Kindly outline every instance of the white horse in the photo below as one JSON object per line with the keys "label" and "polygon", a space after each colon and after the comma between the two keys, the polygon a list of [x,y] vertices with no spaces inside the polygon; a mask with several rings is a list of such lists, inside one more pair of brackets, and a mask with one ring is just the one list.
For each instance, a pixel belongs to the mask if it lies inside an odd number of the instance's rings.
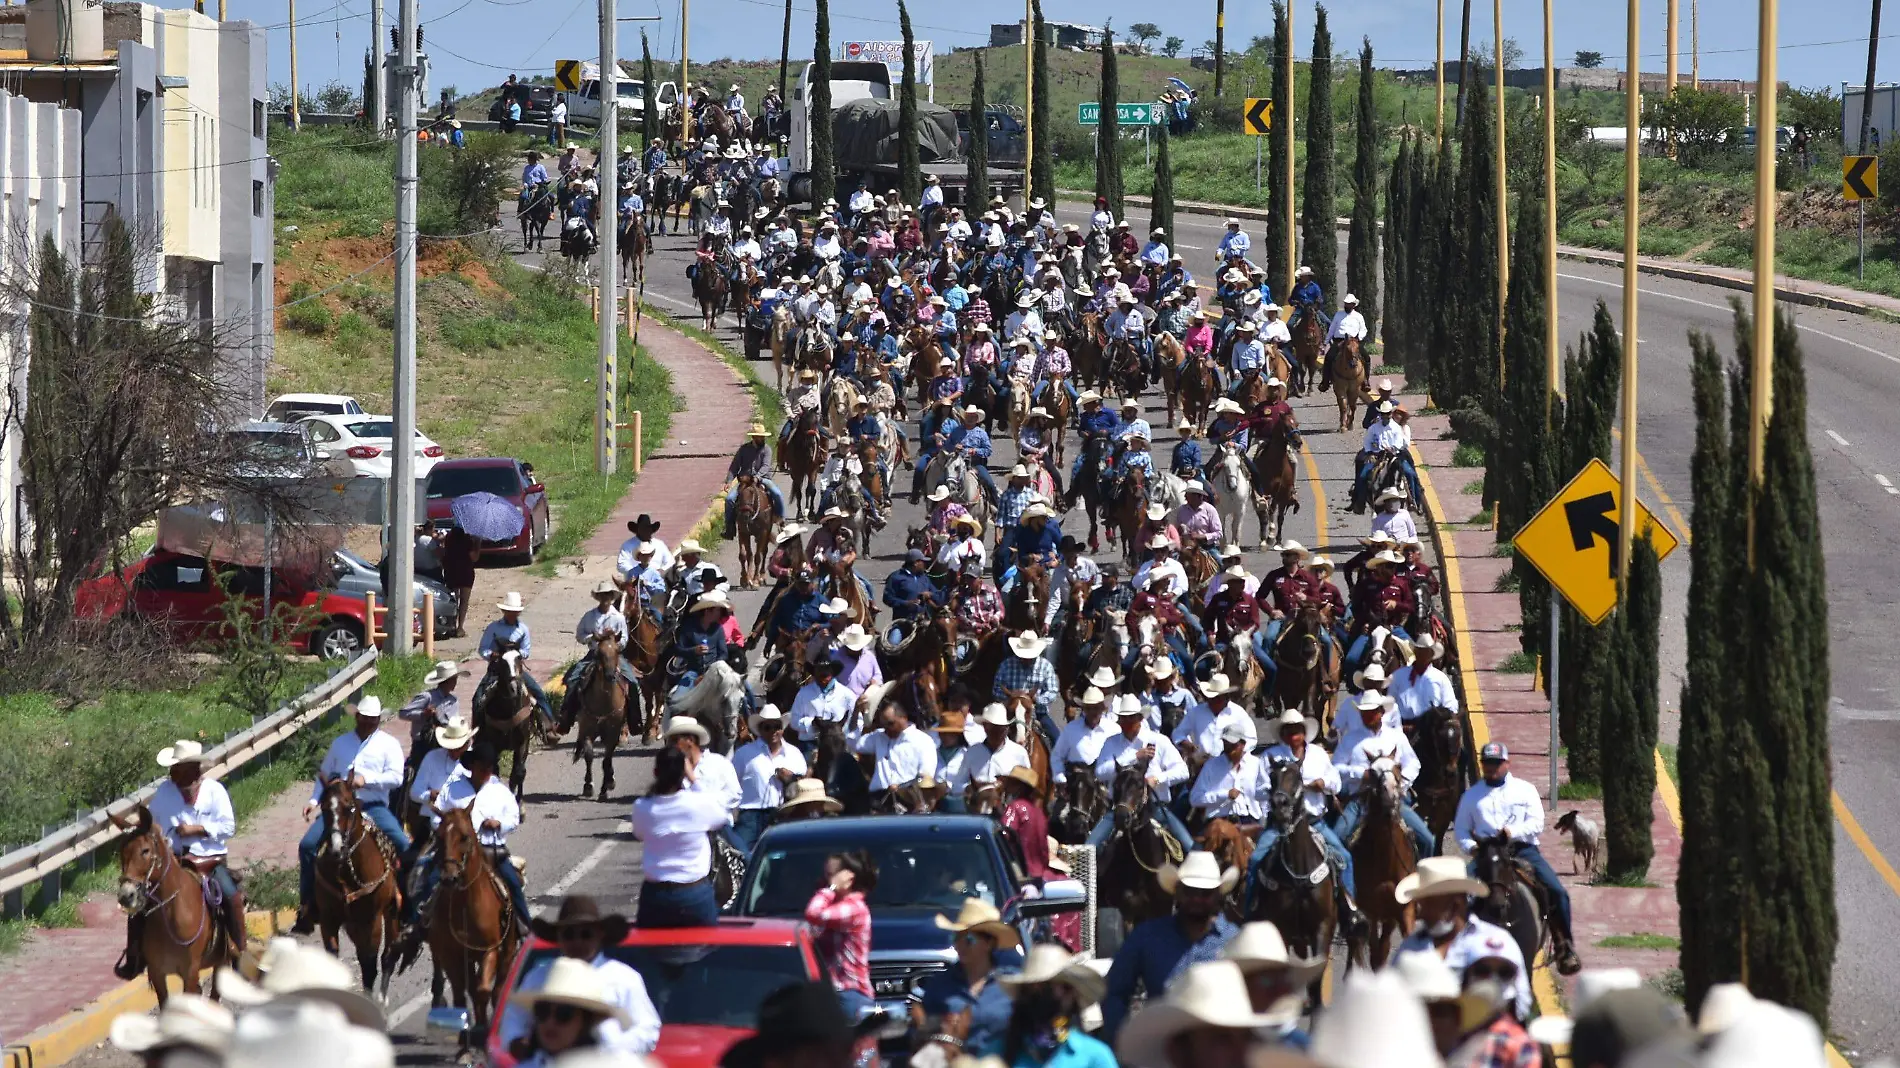
{"label": "white horse", "polygon": [[668,718],[683,716],[697,720],[713,736],[716,750],[729,754],[738,729],[739,713],[744,701],[745,681],[734,668],[722,660],[712,664],[686,693],[675,692],[668,699],[666,711]]}
{"label": "white horse", "polygon": [[950,487],[950,500],[961,505],[988,530],[991,526],[992,510],[982,484],[971,465],[962,455],[946,449],[940,449],[928,464],[923,490],[928,493],[941,485]]}
{"label": "white horse", "polygon": [[1159,503],[1171,513],[1180,507],[1185,501],[1187,482],[1173,473],[1158,471],[1149,485],[1149,503],[1154,504]]}
{"label": "white horse", "polygon": [[1212,470],[1212,477],[1218,497],[1217,511],[1220,515],[1225,543],[1247,548],[1243,540],[1245,518],[1253,501],[1252,488],[1246,465],[1233,443],[1223,443]]}

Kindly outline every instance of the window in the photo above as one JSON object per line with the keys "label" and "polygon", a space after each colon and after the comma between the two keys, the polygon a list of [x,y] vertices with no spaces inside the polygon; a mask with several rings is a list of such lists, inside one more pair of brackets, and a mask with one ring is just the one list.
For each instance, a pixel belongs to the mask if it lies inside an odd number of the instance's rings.
{"label": "window", "polygon": [[260,180],[252,180],[252,204],[254,216],[261,218],[264,214],[264,183]]}
{"label": "window", "polygon": [[322,444],[326,444],[340,440],[341,435],[334,427],[327,423],[319,421],[312,421],[305,424],[313,441]]}
{"label": "window", "polygon": [[252,115],[253,137],[261,139],[266,137],[266,106],[264,101],[254,99]]}

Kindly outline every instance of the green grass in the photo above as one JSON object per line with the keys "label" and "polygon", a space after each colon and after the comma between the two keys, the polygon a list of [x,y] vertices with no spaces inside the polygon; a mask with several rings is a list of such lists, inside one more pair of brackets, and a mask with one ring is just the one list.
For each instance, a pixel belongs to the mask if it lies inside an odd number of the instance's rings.
{"label": "green grass", "polygon": [[1680,938],[1652,933],[1639,933],[1630,935],[1615,935],[1604,938],[1595,943],[1598,948],[1614,949],[1677,950],[1681,945]]}
{"label": "green grass", "polygon": [[1678,763],[1678,746],[1671,743],[1657,743],[1657,751],[1661,755],[1665,770],[1670,778],[1672,784],[1680,786],[1681,778]]}
{"label": "green grass", "polygon": [[1678,1003],[1684,1001],[1686,994],[1686,984],[1680,968],[1670,967],[1645,979],[1645,984]]}
{"label": "green grass", "polygon": [[1466,521],[1466,525],[1473,528],[1486,528],[1491,526],[1493,522],[1493,508],[1487,507],[1474,514],[1470,519]]}
{"label": "green grass", "polygon": [[1497,670],[1502,673],[1519,674],[1530,674],[1536,670],[1535,659],[1530,655],[1520,650],[1512,654],[1502,662]]}
{"label": "green grass", "polygon": [[1483,447],[1474,443],[1461,443],[1455,447],[1452,458],[1452,465],[1458,467],[1482,467],[1485,461],[1485,451]]}
{"label": "green grass", "polygon": [[1654,888],[1656,884],[1646,878],[1646,871],[1613,876],[1601,873],[1591,880],[1592,886],[1634,889]]}
{"label": "green grass", "polygon": [[1560,800],[1599,800],[1601,796],[1601,788],[1598,784],[1577,782],[1565,782],[1559,785],[1558,796]]}
{"label": "green grass", "polygon": [[1373,372],[1374,375],[1404,375],[1405,369],[1402,365],[1394,364],[1384,364],[1376,367]]}
{"label": "green grass", "polygon": [[1478,479],[1465,484],[1460,490],[1461,495],[1478,495],[1482,494],[1484,486],[1484,479]]}
{"label": "green grass", "polygon": [[1493,585],[1493,592],[1505,593],[1518,591],[1519,585],[1519,577],[1514,570],[1507,570],[1498,576]]}
{"label": "green grass", "polygon": [[382,233],[393,217],[395,143],[371,137],[357,127],[307,127],[295,133],[280,125],[271,125],[270,150],[282,163],[277,182],[276,223],[280,235],[288,225],[306,229],[320,222],[332,225],[335,236],[372,237]]}
{"label": "green grass", "polygon": [[1494,546],[1491,555],[1495,558],[1515,558],[1516,552],[1514,544],[1510,542],[1503,542]]}

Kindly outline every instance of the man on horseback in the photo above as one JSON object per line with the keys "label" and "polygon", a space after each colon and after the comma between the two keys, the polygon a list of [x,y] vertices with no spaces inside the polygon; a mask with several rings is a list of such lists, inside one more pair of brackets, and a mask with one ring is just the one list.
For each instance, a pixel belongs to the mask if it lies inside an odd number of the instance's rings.
{"label": "man on horseback", "polygon": [[1029,629],[1007,639],[1009,655],[1004,658],[995,675],[991,696],[994,701],[1007,701],[1010,691],[1030,691],[1037,725],[1044,735],[1045,743],[1052,742],[1058,733],[1049,711],[1050,706],[1060,695],[1060,685],[1052,663],[1042,655],[1050,643]]}
{"label": "man on horseback", "polygon": [[487,625],[480,640],[478,651],[484,661],[491,660],[497,651],[505,645],[518,652],[517,669],[540,714],[549,725],[553,724],[553,715],[549,703],[541,686],[526,666],[531,654],[531,636],[527,624],[520,619],[525,606],[518,591],[508,591],[497,605],[501,618]]}
{"label": "man on horseback", "polygon": [[[1335,882],[1341,894],[1342,918],[1349,927],[1360,922],[1354,898],[1353,858],[1337,829],[1339,818],[1328,814],[1341,789],[1340,771],[1323,748],[1308,744],[1309,721],[1299,709],[1285,709],[1276,720],[1280,741],[1264,750],[1261,758],[1266,768],[1285,761],[1298,766],[1303,787],[1301,798],[1311,827],[1321,837],[1337,877]],[[1270,824],[1261,829],[1248,868],[1246,890],[1249,910],[1261,867],[1283,837],[1284,829]],[[1263,781],[1263,787],[1271,791],[1271,780]]]}
{"label": "man on horseback", "polygon": [[968,746],[955,772],[946,779],[950,794],[962,798],[970,785],[995,783],[1012,769],[1030,767],[1028,750],[1021,744],[1010,739],[1011,718],[1007,709],[1000,703],[993,702],[985,706],[976,722],[984,732],[984,741]]}
{"label": "man on horseback", "polygon": [[[236,832],[235,814],[228,793],[221,783],[203,778],[203,746],[194,740],[180,740],[158,751],[155,762],[166,771],[167,779],[159,785],[148,805],[154,827],[160,828],[167,845],[178,860],[215,885],[233,961],[245,949],[244,896],[228,866],[228,841]],[[113,972],[120,978],[133,979],[144,971],[142,943],[147,914],[143,911],[128,916],[126,952]]]}
{"label": "man on horseback", "polygon": [[1236,337],[1229,354],[1229,364],[1232,374],[1231,384],[1226,392],[1226,398],[1237,397],[1252,379],[1260,375],[1267,366],[1267,355],[1265,346],[1258,336],[1258,329],[1252,320],[1242,320],[1236,328]]}
{"label": "man on horseback", "polygon": [[715,663],[725,660],[729,649],[729,642],[724,623],[732,608],[723,591],[714,589],[692,602],[677,628],[667,667],[671,683],[676,686],[691,684]]}
{"label": "man on horseback", "polygon": [[726,494],[723,524],[724,536],[728,541],[736,537],[736,504],[740,488],[747,479],[755,480],[763,486],[770,498],[774,520],[782,520],[784,516],[784,502],[782,494],[770,478],[771,460],[765,445],[766,431],[762,424],[754,423],[749,427],[746,443],[739,448],[730,462],[726,477],[730,484]]}
{"label": "man on horseback", "polygon": [[[1232,869],[1223,870],[1215,854],[1194,849],[1179,865],[1165,864],[1154,875],[1161,890],[1173,896],[1173,913],[1137,925],[1126,937],[1109,970],[1102,1008],[1104,1041],[1116,1038],[1128,1015],[1138,985],[1146,989],[1151,1007],[1159,1005],[1170,981],[1193,964],[1215,960],[1240,931],[1224,914],[1223,906],[1241,873]],[[1241,1027],[1223,1031],[1230,1035],[1236,1030],[1246,1036],[1243,1046],[1254,1042],[1253,1018],[1241,990],[1241,1000],[1233,1009],[1246,1021]],[[1183,1065],[1245,1064],[1244,1056],[1230,1062],[1196,1055],[1192,1059],[1144,1060],[1140,1063]],[[1201,1009],[1188,1010],[1188,1026],[1204,1027],[1203,1021],[1192,1016]],[[1200,1045],[1181,1046],[1170,1044],[1170,1049],[1201,1049]]]}
{"label": "man on horseback", "polygon": [[[1275,661],[1273,654],[1288,619],[1296,615],[1309,600],[1323,599],[1322,581],[1304,566],[1311,554],[1301,543],[1290,539],[1279,547],[1282,564],[1262,577],[1262,587],[1269,591],[1270,605],[1270,620],[1261,638],[1262,648],[1266,651],[1265,664],[1271,672]],[[1321,627],[1317,637],[1322,646],[1322,667],[1334,654],[1334,637],[1330,627]]]}
{"label": "man on horseback", "polygon": [[1145,317],[1137,309],[1133,295],[1124,291],[1116,300],[1117,310],[1109,314],[1102,325],[1112,347],[1118,344],[1131,347],[1137,355],[1140,367],[1144,374],[1153,374],[1153,348]]}
{"label": "man on horseback", "polygon": [[1388,692],[1397,705],[1402,727],[1409,731],[1415,721],[1434,708],[1446,708],[1455,714],[1459,712],[1459,702],[1449,677],[1432,662],[1444,652],[1443,644],[1427,633],[1414,642],[1414,661],[1409,667],[1399,668],[1390,678]]}
{"label": "man on horseback", "polygon": [[1440,957],[1449,968],[1461,975],[1471,962],[1496,955],[1518,966],[1514,984],[1516,1008],[1520,1017],[1530,1015],[1532,995],[1520,947],[1509,932],[1474,915],[1470,907],[1472,897],[1488,896],[1488,886],[1469,876],[1464,859],[1450,856],[1421,859],[1415,872],[1399,881],[1394,892],[1399,904],[1416,906],[1417,922],[1398,947],[1399,957],[1416,952],[1431,952]]}
{"label": "man on horseback", "polygon": [[[506,887],[513,906],[514,926],[525,937],[533,911],[527,901],[521,871],[512,861],[505,840],[520,824],[520,806],[506,783],[494,776],[499,753],[493,742],[485,739],[475,743],[461,758],[467,776],[449,778],[439,792],[432,806],[441,814],[465,808],[492,869]],[[413,924],[403,937],[405,949],[427,936],[440,877],[440,858],[432,848],[419,858],[413,882],[419,890],[413,903],[407,910]]]}
{"label": "man on horseback", "polygon": [[1338,766],[1344,793],[1349,796],[1336,827],[1342,840],[1351,840],[1363,817],[1365,808],[1364,790],[1366,777],[1377,763],[1388,760],[1399,770],[1401,790],[1406,799],[1401,802],[1401,819],[1412,836],[1416,858],[1426,858],[1437,854],[1434,837],[1409,800],[1413,784],[1419,775],[1421,765],[1410,743],[1397,727],[1385,723],[1384,701],[1378,705],[1361,708],[1360,713],[1363,732],[1349,749],[1342,744],[1334,762]]}
{"label": "man on horseback", "polygon": [[1064,725],[1051,750],[1050,758],[1051,776],[1055,784],[1067,783],[1067,770],[1072,763],[1094,768],[1102,747],[1115,730],[1106,720],[1107,696],[1097,685],[1089,684],[1079,696],[1080,713]]}
{"label": "man on horseback", "polygon": [[[1360,342],[1361,382],[1368,380],[1370,375],[1370,361],[1364,347],[1369,333],[1364,317],[1359,311],[1357,297],[1349,293],[1342,298],[1342,312],[1330,322],[1327,340],[1327,349],[1330,354],[1332,348],[1349,339]],[[1322,372],[1319,388],[1322,393],[1330,388],[1331,376],[1331,362],[1329,358],[1321,361]]]}
{"label": "man on horseback", "polygon": [[1399,464],[1411,486],[1417,483],[1416,471],[1409,456],[1409,439],[1403,428],[1394,421],[1393,414],[1397,406],[1390,400],[1377,405],[1378,419],[1368,427],[1360,450],[1355,459],[1356,476],[1352,501],[1354,511],[1363,511],[1366,503],[1372,501],[1376,487],[1372,485],[1374,472],[1381,458],[1390,458]]}
{"label": "man on horseback", "polygon": [[[1198,480],[1203,476],[1204,459],[1194,423],[1184,412],[1176,428],[1180,439],[1171,451],[1170,468],[1171,473],[1183,479]],[[1218,512],[1215,516],[1218,525]]]}
{"label": "man on horseback", "polygon": [[623,654],[611,666],[628,689],[636,684],[632,664],[623,656],[630,638],[626,616],[614,604],[621,590],[611,580],[603,579],[592,590],[596,605],[580,618],[575,631],[575,643],[587,647],[587,652],[572,664],[563,677],[564,695],[558,726],[563,734],[570,728],[579,700],[582,677],[587,671],[604,667],[598,663],[598,642],[602,636],[612,634]]}
{"label": "man on horseback", "polygon": [[1317,318],[1323,331],[1330,327],[1330,321],[1321,306],[1324,298],[1321,288],[1314,278],[1314,273],[1310,267],[1302,266],[1296,271],[1295,284],[1289,296],[1289,302],[1294,310],[1288,325],[1289,334],[1309,316]]}
{"label": "man on horseback", "polygon": [[[1118,731],[1104,741],[1095,765],[1096,778],[1111,786],[1122,768],[1134,767],[1142,770],[1150,791],[1152,806],[1148,815],[1158,819],[1185,852],[1193,848],[1193,836],[1170,805],[1173,788],[1187,783],[1188,769],[1174,743],[1147,722],[1140,699],[1132,694],[1122,694],[1115,698],[1114,707]],[[1086,841],[1098,850],[1107,844],[1113,832],[1114,814],[1112,810],[1103,814]]]}
{"label": "man on horseback", "polygon": [[1408,540],[1418,540],[1418,529],[1413,516],[1407,509],[1406,494],[1393,486],[1380,491],[1376,499],[1377,512],[1374,517],[1372,525],[1373,532],[1385,532],[1401,545]]}
{"label": "man on horseback", "polygon": [[1461,798],[1453,826],[1454,837],[1467,857],[1476,853],[1478,839],[1508,834],[1515,861],[1530,870],[1548,900],[1553,941],[1559,972],[1569,976],[1581,969],[1572,934],[1570,895],[1539,848],[1539,839],[1544,827],[1545,813],[1539,792],[1529,782],[1511,776],[1509,751],[1503,743],[1491,742],[1480,750],[1482,781],[1472,785]]}
{"label": "man on horseback", "polygon": [[817,370],[808,367],[800,370],[797,377],[797,382],[786,395],[787,417],[778,434],[779,467],[785,470],[784,454],[793,430],[805,415],[820,413],[823,399],[819,383],[820,376]]}
{"label": "man on horseback", "polygon": [[469,674],[452,661],[442,661],[435,664],[423,681],[429,688],[406,703],[398,711],[399,718],[411,723],[411,749],[405,765],[409,768],[417,768],[434,746],[434,733],[459,715],[459,699],[454,692],[458,679]]}
{"label": "man on horseback", "polygon": [[1205,700],[1192,706],[1172,734],[1171,739],[1178,747],[1189,744],[1203,754],[1211,755],[1222,751],[1224,733],[1230,726],[1242,732],[1250,751],[1256,740],[1256,729],[1250,711],[1231,702],[1237,689],[1226,675],[1217,671],[1200,687]]}
{"label": "man on horseback", "polygon": [[331,780],[347,777],[354,783],[356,798],[362,812],[389,841],[398,857],[408,854],[412,844],[388,802],[390,792],[402,785],[404,757],[396,738],[380,729],[385,712],[378,696],[366,696],[353,708],[353,729],[332,740],[318,771],[311,796],[303,808],[303,816],[311,825],[299,844],[299,908],[292,934],[309,934],[315,931],[315,867],[319,849],[325,843],[324,823],[316,818],[323,795]]}

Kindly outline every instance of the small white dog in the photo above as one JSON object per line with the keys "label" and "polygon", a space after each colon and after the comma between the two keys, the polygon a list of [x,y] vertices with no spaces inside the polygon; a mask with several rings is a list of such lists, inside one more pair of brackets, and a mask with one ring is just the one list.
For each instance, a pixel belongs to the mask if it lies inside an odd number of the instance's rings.
{"label": "small white dog", "polygon": [[1597,861],[1601,840],[1600,828],[1596,823],[1576,810],[1571,810],[1560,816],[1555,825],[1555,830],[1569,833],[1574,852],[1573,874],[1579,874],[1578,868],[1585,873],[1594,873],[1597,869]]}

